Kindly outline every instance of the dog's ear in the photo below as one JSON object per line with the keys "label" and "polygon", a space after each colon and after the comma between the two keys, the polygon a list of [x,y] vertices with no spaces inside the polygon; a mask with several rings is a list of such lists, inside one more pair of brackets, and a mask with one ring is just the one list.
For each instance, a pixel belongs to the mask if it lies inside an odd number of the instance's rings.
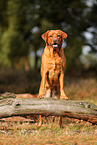
{"label": "dog's ear", "polygon": [[64,32],[60,30],[60,31],[62,35],[62,40],[63,42],[65,38],[66,39],[68,35]]}
{"label": "dog's ear", "polygon": [[45,42],[46,44],[48,40],[48,32],[50,31],[48,31],[41,35],[42,38]]}

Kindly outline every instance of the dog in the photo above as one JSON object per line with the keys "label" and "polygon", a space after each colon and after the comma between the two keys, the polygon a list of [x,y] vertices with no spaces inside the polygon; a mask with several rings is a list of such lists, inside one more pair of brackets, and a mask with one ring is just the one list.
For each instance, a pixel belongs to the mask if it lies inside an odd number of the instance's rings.
{"label": "dog", "polygon": [[[45,41],[46,45],[44,51],[44,53],[42,55],[41,72],[41,82],[39,91],[39,95],[38,98],[45,98],[50,97],[58,99],[68,99],[64,91],[64,73],[66,64],[66,60],[65,56],[64,51],[62,48],[62,42],[67,38],[67,34],[64,32],[60,30],[49,30],[42,35],[42,39]],[[63,127],[62,124],[62,117],[59,117],[59,124],[61,128]],[[42,122],[42,118],[40,114],[39,119],[39,126],[41,126]]]}

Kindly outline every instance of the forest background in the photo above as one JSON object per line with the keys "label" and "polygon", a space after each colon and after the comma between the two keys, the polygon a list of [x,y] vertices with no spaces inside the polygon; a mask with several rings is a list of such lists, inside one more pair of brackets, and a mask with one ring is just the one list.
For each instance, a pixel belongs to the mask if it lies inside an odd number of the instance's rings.
{"label": "forest background", "polygon": [[[41,37],[44,32],[51,29],[60,29],[68,34],[68,37],[63,44],[63,48],[66,56],[67,61],[66,68],[66,74],[73,75],[71,74],[78,75],[86,75],[90,74],[96,76],[97,72],[97,1],[95,0],[65,0],[35,0],[0,0],[0,71],[0,82],[1,86],[0,91],[1,93],[7,91],[14,91],[18,93],[21,92],[29,92],[33,93],[38,91],[40,78],[39,74],[40,70],[41,58],[44,48],[45,44]],[[23,91],[22,86],[19,92],[13,87],[13,83],[17,84],[16,86],[20,88],[17,82],[27,85]],[[29,79],[32,83],[28,85]],[[31,89],[33,85],[34,89]],[[25,78],[26,75],[26,80]]]}

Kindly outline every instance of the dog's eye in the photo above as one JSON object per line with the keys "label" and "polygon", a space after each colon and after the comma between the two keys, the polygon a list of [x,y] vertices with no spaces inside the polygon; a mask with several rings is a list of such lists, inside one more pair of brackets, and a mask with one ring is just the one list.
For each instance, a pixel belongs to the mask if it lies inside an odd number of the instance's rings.
{"label": "dog's eye", "polygon": [[58,34],[57,37],[60,37],[60,34]]}
{"label": "dog's eye", "polygon": [[52,37],[52,35],[48,36],[51,37]]}

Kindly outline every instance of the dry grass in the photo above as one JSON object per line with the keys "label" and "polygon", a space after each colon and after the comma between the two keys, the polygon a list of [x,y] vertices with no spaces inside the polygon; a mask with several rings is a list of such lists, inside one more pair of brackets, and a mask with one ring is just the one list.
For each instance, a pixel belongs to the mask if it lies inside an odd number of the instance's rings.
{"label": "dry grass", "polygon": [[73,80],[71,77],[71,81],[69,78],[69,82],[67,78],[66,82],[65,91],[67,96],[68,96],[69,99],[74,100],[85,100],[93,102],[91,103],[96,103],[97,105],[97,79],[95,78],[91,78],[92,77],[88,78],[76,78],[78,79],[73,78]]}
{"label": "dry grass", "polygon": [[7,124],[3,126],[6,128],[3,130],[0,129],[0,145],[8,145],[6,144],[15,145],[29,145],[33,144],[38,145],[50,144],[55,145],[68,144],[68,145],[72,144],[83,145],[85,144],[90,145],[96,145],[97,143],[97,127],[92,125],[92,124],[85,122],[79,122],[79,123],[73,119],[64,118],[64,129],[60,129],[57,122],[56,121],[53,123],[45,124],[44,123],[40,129],[37,129],[37,124],[31,124],[27,123],[19,124],[15,124],[13,122],[13,125],[9,126]]}

